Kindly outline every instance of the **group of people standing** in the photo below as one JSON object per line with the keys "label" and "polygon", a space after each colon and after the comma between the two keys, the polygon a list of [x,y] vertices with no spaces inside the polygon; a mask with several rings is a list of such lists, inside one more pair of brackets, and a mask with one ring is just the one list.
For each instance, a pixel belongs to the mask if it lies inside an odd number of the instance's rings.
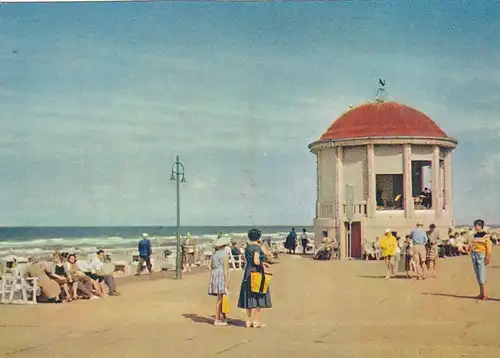
{"label": "group of people standing", "polygon": [[[435,224],[431,224],[428,230],[424,230],[422,223],[418,222],[415,229],[406,237],[403,245],[399,246],[399,239],[394,236],[389,228],[387,229],[379,244],[381,249],[382,256],[387,267],[388,273],[386,278],[394,277],[398,258],[402,252],[405,259],[405,267],[406,277],[411,278],[410,272],[414,270],[417,276],[417,280],[426,279],[428,271],[432,273],[432,277],[436,277],[436,263],[439,256],[439,235]],[[479,294],[476,299],[486,300],[486,268],[490,263],[492,251],[492,243],[491,236],[485,232],[483,220],[478,219],[474,223],[474,233],[471,240],[469,249],[475,276],[477,282],[479,287]]]}
{"label": "group of people standing", "polygon": [[389,228],[379,241],[378,237],[374,244],[375,257],[378,258],[377,253],[383,258],[388,270],[387,279],[395,276],[396,267],[401,271],[399,268],[400,258],[404,256],[404,270],[407,278],[412,278],[411,271],[415,272],[418,280],[427,278],[426,272],[430,272],[435,279],[436,275],[436,262],[439,256],[439,249],[440,237],[435,224],[431,224],[427,230],[423,230],[423,224],[418,222],[415,229],[410,234],[406,236],[403,243],[400,237],[395,237]]}
{"label": "group of people standing", "polygon": [[309,245],[309,241],[307,231],[304,227],[302,230],[302,234],[301,232],[300,237],[296,234],[295,228],[292,228],[285,241],[284,245],[289,254],[296,254],[296,249],[299,244],[299,239],[303,250],[303,254],[306,254],[308,245]]}
{"label": "group of people standing", "polygon": [[[258,229],[251,229],[248,233],[248,243],[244,250],[244,272],[239,294],[238,307],[246,310],[247,318],[245,325],[248,328],[252,327],[259,328],[266,326],[261,322],[261,310],[272,306],[271,301],[270,288],[263,283],[268,283],[270,275],[267,271],[269,266],[267,257],[264,253],[260,245],[261,233]],[[227,304],[229,296],[229,263],[231,252],[229,248],[230,242],[229,237],[221,236],[214,243],[215,251],[211,259],[210,266],[210,275],[208,291],[208,295],[217,296],[214,325],[219,326],[227,326],[227,309],[224,309],[225,303]],[[255,291],[255,282],[252,281],[260,277],[264,286]]]}

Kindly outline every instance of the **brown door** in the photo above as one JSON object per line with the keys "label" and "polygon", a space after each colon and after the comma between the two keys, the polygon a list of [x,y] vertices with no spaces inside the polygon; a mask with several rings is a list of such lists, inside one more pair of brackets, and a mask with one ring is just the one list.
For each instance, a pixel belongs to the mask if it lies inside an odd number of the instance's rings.
{"label": "brown door", "polygon": [[[361,227],[361,222],[351,222],[351,246],[350,250],[352,258],[362,258],[362,250]],[[349,227],[349,223],[345,223],[346,233],[346,238],[347,257],[349,254],[349,232],[348,234]]]}

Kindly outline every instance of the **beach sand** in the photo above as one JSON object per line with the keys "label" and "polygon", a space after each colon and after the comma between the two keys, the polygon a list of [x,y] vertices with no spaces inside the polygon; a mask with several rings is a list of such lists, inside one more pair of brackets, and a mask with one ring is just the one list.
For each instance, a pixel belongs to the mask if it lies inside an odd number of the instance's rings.
{"label": "beach sand", "polygon": [[208,271],[197,272],[178,282],[166,274],[159,274],[159,278],[139,277],[118,279],[120,297],[58,305],[12,306],[0,305],[0,357],[87,357],[280,357],[284,356],[347,357],[499,357],[500,335],[500,249],[495,248],[493,262],[488,272],[490,302],[479,302],[468,297],[478,294],[469,257],[443,259],[439,261],[440,277],[423,281],[398,279],[384,280],[385,270],[382,262],[348,261],[319,262],[298,257],[282,256],[281,263],[272,267],[274,275],[271,287],[274,307],[264,312],[263,321],[270,326],[260,329],[241,328],[245,318],[244,312],[235,307],[242,272],[232,272],[231,289],[234,293],[230,318],[236,319],[236,326],[216,327],[210,325],[215,300],[207,295]]}

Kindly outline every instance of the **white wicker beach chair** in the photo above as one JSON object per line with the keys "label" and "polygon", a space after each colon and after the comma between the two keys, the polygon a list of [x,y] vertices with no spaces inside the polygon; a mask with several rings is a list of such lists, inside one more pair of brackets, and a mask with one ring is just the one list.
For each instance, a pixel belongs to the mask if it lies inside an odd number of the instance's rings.
{"label": "white wicker beach chair", "polygon": [[36,300],[38,288],[38,282],[37,278],[25,278],[24,272],[26,265],[20,265],[15,267],[11,273],[5,273],[2,277],[2,283],[0,289],[0,303],[5,304],[37,304]]}

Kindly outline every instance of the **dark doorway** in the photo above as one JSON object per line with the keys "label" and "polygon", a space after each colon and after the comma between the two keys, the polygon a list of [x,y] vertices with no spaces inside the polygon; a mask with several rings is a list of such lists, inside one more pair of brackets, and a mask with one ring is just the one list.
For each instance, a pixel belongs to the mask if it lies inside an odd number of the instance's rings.
{"label": "dark doorway", "polygon": [[349,255],[349,249],[351,249],[351,258],[358,258],[358,259],[362,258],[362,253],[361,222],[351,222],[351,248],[349,246],[349,224],[347,221],[345,224],[346,234],[345,238],[346,242],[347,256]]}

